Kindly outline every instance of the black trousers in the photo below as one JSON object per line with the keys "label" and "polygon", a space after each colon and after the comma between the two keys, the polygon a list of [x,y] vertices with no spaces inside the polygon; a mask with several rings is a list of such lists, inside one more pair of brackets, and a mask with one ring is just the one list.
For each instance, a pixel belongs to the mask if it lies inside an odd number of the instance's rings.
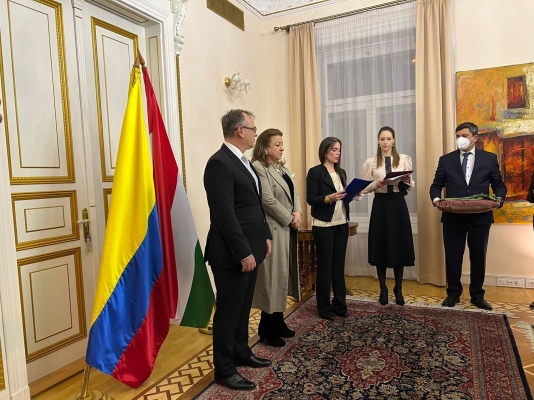
{"label": "black trousers", "polygon": [[469,289],[471,298],[476,299],[483,298],[485,292],[482,287],[484,283],[486,266],[486,257],[489,235],[491,224],[479,225],[475,225],[467,219],[457,221],[453,224],[443,223],[443,234],[446,263],[446,272],[448,285],[447,290],[448,297],[458,297],[462,294],[463,288],[461,282],[462,264],[466,241],[469,248],[470,268],[470,284]]}
{"label": "black trousers", "polygon": [[253,355],[248,343],[249,338],[248,333],[249,318],[257,275],[257,268],[250,272],[243,272],[238,268],[224,268],[211,266],[216,288],[216,308],[213,319],[213,352],[214,372],[215,376],[223,378],[233,375],[238,372],[234,364],[235,359],[247,358]]}
{"label": "black trousers", "polygon": [[[320,227],[312,226],[312,232],[316,249],[317,270],[316,281],[316,296],[318,311],[321,316],[333,316],[334,313],[342,314],[347,312],[346,299],[346,288],[344,275],[345,257],[349,231],[348,224],[344,224],[331,227]],[[332,288],[333,294],[333,299],[331,304],[330,300],[330,292]]]}

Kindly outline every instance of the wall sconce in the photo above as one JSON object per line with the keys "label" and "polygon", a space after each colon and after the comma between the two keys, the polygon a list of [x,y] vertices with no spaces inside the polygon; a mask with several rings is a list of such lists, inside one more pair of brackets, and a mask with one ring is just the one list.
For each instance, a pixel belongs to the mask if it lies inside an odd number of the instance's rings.
{"label": "wall sconce", "polygon": [[250,84],[248,80],[248,76],[245,76],[245,80],[241,82],[240,74],[237,70],[230,79],[228,76],[224,80],[225,85],[228,89],[229,93],[229,97],[232,99],[240,99],[242,92],[247,93],[251,90]]}

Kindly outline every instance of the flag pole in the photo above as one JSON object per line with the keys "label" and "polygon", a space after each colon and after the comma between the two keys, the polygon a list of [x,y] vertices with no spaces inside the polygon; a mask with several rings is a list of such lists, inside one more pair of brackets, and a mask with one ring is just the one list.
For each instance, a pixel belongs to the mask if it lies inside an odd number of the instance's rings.
{"label": "flag pole", "polygon": [[68,400],[114,400],[112,396],[108,395],[97,390],[89,390],[88,385],[89,387],[90,366],[86,364],[84,368],[84,373],[82,387],[81,392],[77,393],[74,395],[68,398]]}
{"label": "flag pole", "polygon": [[216,300],[213,305],[213,309],[212,314],[209,321],[208,326],[205,328],[200,328],[198,329],[201,333],[209,335],[213,335],[213,312],[215,311],[216,305]]}

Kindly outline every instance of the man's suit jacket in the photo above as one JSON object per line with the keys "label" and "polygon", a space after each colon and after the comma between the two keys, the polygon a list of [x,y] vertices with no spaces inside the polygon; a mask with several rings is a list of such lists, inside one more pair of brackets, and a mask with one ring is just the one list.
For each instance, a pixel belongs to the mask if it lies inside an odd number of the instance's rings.
{"label": "man's suit jacket", "polygon": [[204,175],[204,184],[210,210],[210,219],[211,223],[205,249],[204,258],[210,265],[225,268],[242,268],[241,260],[253,253],[257,266],[264,260],[266,253],[266,239],[271,239],[271,235],[262,206],[261,197],[261,185],[258,177],[259,193],[257,192],[255,180],[242,162],[225,144],[208,161]]}
{"label": "man's suit jacket", "polygon": [[[461,165],[460,156],[460,150],[456,150],[440,157],[434,180],[430,188],[430,196],[431,200],[442,197],[442,189],[445,188],[445,198],[466,197],[478,194],[489,194],[489,187],[491,186],[494,195],[501,198],[504,201],[507,191],[500,172],[497,157],[494,153],[488,152],[477,148],[475,151],[475,160],[469,184],[467,184]],[[490,224],[494,222],[493,214],[492,210],[487,212],[471,214],[458,214],[446,212],[442,213],[441,223],[454,223],[461,219],[470,218],[470,221],[476,225]]]}
{"label": "man's suit jacket", "polygon": [[[325,166],[321,164],[309,169],[306,180],[307,184],[307,202],[311,207],[311,213],[312,217],[325,222],[330,222],[333,216],[336,202],[332,202],[328,204],[324,203],[325,196],[332,194],[337,192],[330,174]],[[343,200],[347,218],[349,218],[349,202]],[[341,172],[345,175],[341,177],[342,186],[346,187],[346,174],[344,170]]]}

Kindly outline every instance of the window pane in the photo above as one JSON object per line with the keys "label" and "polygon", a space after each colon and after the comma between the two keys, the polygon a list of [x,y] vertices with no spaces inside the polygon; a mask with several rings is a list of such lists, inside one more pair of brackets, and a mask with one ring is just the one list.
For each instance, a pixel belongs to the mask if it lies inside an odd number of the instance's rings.
{"label": "window pane", "polygon": [[[357,177],[361,178],[361,168],[367,157],[366,147],[367,113],[365,109],[361,110],[347,111],[328,114],[330,132],[323,132],[323,136],[333,136],[339,138],[342,143],[342,162],[341,167],[346,171],[348,182]],[[364,196],[361,201],[352,201],[350,204],[350,213],[360,213],[364,216],[368,216],[368,196]]]}

